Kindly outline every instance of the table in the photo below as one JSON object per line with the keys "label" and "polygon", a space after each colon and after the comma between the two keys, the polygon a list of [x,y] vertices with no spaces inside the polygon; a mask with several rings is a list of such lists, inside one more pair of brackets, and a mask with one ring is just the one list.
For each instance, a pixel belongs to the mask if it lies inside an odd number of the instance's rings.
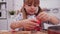
{"label": "table", "polygon": [[46,32],[42,32],[38,31],[34,33],[31,33],[31,31],[19,31],[13,32],[5,30],[0,30],[0,34],[48,34]]}

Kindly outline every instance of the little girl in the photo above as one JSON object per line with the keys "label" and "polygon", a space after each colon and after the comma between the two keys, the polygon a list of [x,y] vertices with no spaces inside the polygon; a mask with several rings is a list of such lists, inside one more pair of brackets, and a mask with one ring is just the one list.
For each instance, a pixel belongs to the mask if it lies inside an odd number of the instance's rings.
{"label": "little girl", "polygon": [[[37,25],[41,25],[41,22],[43,22],[43,21],[48,21],[54,24],[58,24],[59,21],[58,20],[56,17],[48,15],[47,13],[42,11],[41,8],[40,8],[39,3],[41,2],[39,0],[23,0],[24,3],[23,3],[23,6],[21,10],[17,15],[16,18],[18,20],[12,22],[10,27],[11,27],[11,29],[21,28],[22,27],[24,28],[24,30],[31,30],[34,29],[34,27],[36,27]],[[35,19],[33,19],[33,16],[36,17],[37,21]],[[40,22],[39,24],[35,22]],[[22,17],[21,17],[21,14],[22,14]],[[19,17],[18,15],[20,15]],[[39,20],[41,20],[39,21]],[[23,18],[22,17],[23,17]]]}

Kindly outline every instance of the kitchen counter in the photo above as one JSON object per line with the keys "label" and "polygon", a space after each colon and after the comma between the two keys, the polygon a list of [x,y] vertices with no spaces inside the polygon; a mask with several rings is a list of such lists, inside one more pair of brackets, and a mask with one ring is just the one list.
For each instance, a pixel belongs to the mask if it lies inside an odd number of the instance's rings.
{"label": "kitchen counter", "polygon": [[31,31],[19,31],[13,32],[5,30],[0,30],[0,34],[47,34],[47,32],[42,32],[38,31],[34,33],[31,33]]}

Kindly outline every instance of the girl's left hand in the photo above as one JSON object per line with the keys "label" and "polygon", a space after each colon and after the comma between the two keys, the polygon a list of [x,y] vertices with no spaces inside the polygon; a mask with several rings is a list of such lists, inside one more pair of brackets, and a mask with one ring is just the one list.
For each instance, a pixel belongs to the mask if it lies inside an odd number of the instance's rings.
{"label": "girl's left hand", "polygon": [[37,17],[38,19],[42,21],[46,21],[50,19],[50,16],[45,12],[41,12]]}

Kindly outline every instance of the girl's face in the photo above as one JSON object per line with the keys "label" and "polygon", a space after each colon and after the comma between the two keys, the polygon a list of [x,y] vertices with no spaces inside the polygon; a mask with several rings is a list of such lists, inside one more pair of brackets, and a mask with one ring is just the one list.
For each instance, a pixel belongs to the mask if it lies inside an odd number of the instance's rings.
{"label": "girl's face", "polygon": [[34,14],[38,11],[39,1],[40,0],[25,0],[24,7],[25,8],[27,13],[30,14]]}
{"label": "girl's face", "polygon": [[27,4],[29,5],[25,5],[24,8],[25,8],[27,13],[30,14],[35,14],[38,10],[38,6],[31,4],[33,5]]}

